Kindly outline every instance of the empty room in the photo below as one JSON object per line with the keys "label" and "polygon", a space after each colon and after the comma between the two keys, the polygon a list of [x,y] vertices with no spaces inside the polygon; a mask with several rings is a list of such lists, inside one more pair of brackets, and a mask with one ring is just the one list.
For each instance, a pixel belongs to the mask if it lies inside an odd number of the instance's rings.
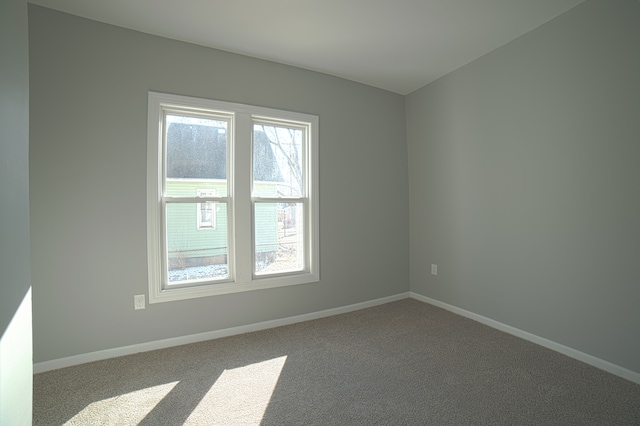
{"label": "empty room", "polygon": [[463,0],[211,2],[44,0],[3,0],[0,12],[1,96],[1,268],[0,425],[351,424],[640,424],[640,0]]}

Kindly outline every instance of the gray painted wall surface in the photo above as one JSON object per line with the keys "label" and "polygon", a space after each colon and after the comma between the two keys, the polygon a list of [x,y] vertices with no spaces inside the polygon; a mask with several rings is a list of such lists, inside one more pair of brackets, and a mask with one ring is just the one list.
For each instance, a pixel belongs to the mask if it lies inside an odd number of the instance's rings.
{"label": "gray painted wall surface", "polygon": [[30,425],[32,416],[32,332],[29,251],[29,186],[28,165],[29,121],[29,82],[27,5],[25,0],[1,0],[0,5],[0,425]]}
{"label": "gray painted wall surface", "polygon": [[[32,264],[35,362],[40,362],[111,348],[220,329],[318,311],[407,292],[409,286],[407,146],[403,96],[321,74],[121,29],[31,5],[29,9],[31,77],[31,186]],[[147,94],[149,90],[251,104],[315,114],[320,116],[320,181],[321,283],[151,305],[140,311],[133,311],[133,295],[147,293],[146,248],[146,136]]]}
{"label": "gray painted wall surface", "polygon": [[[640,5],[636,0],[592,1],[584,3],[556,19],[408,96],[406,100],[410,183],[410,290],[532,333],[640,373],[640,129]],[[438,264],[438,277],[430,275],[429,264]]]}

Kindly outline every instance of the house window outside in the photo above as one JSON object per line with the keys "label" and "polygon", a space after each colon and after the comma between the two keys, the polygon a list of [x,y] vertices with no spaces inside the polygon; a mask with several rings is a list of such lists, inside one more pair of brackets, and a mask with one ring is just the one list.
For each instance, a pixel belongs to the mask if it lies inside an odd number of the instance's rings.
{"label": "house window outside", "polygon": [[319,281],[317,116],[216,101],[150,92],[148,126],[148,237],[149,299],[151,303]]}
{"label": "house window outside", "polygon": [[[216,230],[216,211],[217,207],[215,202],[209,201],[197,204],[197,230]],[[215,197],[216,193],[215,189],[197,189],[196,191],[198,197]]]}

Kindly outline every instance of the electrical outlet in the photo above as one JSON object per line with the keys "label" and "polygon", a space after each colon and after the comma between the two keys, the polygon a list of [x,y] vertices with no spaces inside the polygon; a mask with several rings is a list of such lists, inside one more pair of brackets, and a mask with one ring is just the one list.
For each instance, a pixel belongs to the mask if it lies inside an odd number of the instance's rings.
{"label": "electrical outlet", "polygon": [[437,265],[435,264],[431,264],[431,274],[437,276]]}
{"label": "electrical outlet", "polygon": [[136,310],[145,309],[145,295],[135,295],[134,298],[134,309]]}

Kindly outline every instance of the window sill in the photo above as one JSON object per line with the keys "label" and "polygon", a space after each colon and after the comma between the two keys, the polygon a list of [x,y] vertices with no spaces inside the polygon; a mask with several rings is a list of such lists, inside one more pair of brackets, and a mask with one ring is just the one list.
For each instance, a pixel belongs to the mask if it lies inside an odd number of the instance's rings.
{"label": "window sill", "polygon": [[197,286],[163,289],[157,292],[152,292],[149,296],[149,304],[213,296],[280,287],[320,282],[318,274],[306,273],[292,275],[285,275],[274,277],[269,277],[257,278],[250,282],[244,283],[233,282],[229,283],[207,284]]}

